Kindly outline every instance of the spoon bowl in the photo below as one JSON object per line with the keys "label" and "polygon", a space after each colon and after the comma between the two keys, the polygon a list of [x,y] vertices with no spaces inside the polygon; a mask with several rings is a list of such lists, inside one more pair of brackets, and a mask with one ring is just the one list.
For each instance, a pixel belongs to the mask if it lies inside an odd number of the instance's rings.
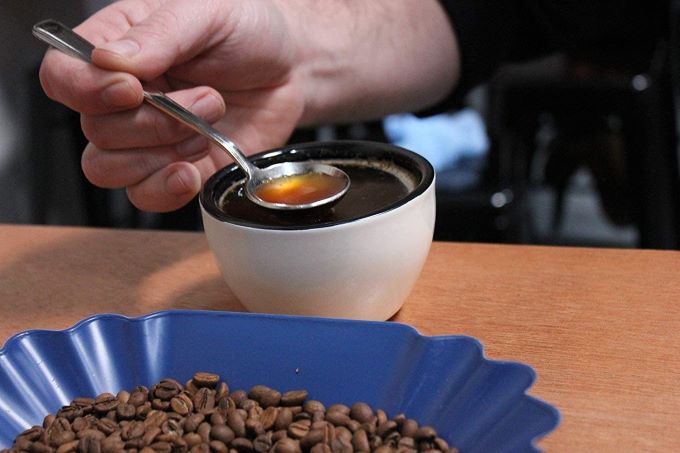
{"label": "spoon bowl", "polygon": [[[251,201],[266,208],[291,211],[323,207],[329,207],[345,195],[350,185],[350,180],[347,174],[341,170],[330,165],[312,162],[284,163],[261,169],[252,164],[235,143],[204,121],[162,93],[145,90],[143,94],[146,102],[179,121],[210,140],[228,153],[245,173],[247,180],[245,187],[246,194]],[[65,25],[51,19],[37,23],[33,28],[34,36],[66,54],[78,58],[87,63],[92,63],[91,55],[95,46]],[[261,188],[275,183],[282,178],[300,178],[311,174],[324,176],[327,180],[325,190],[309,186],[304,188],[307,195],[303,202],[290,202],[288,198],[274,199],[265,199],[260,196]]]}

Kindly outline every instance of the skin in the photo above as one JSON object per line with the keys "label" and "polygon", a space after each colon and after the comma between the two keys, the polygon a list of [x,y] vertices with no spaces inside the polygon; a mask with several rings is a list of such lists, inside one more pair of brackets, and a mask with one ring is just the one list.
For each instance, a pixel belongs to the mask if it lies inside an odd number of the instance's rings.
{"label": "skin", "polygon": [[459,77],[458,49],[452,28],[437,0],[208,0],[120,0],[92,16],[74,29],[96,45],[92,57],[95,65],[89,65],[53,50],[46,51],[39,76],[47,96],[81,113],[81,126],[89,142],[82,156],[82,168],[89,181],[104,188],[126,188],[130,201],[140,209],[160,212],[178,209],[197,195],[204,180],[231,161],[226,154],[169,117],[142,103],[142,83],[149,88],[159,89],[230,137],[249,154],[284,144],[296,126],[366,120],[401,111],[413,111],[436,103],[452,91]]}

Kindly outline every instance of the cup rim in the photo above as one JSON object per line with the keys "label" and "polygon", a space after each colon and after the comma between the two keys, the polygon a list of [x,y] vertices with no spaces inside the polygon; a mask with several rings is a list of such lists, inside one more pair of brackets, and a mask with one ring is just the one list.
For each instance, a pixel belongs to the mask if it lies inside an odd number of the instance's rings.
{"label": "cup rim", "polygon": [[345,159],[359,158],[388,159],[416,175],[417,183],[413,190],[402,198],[382,208],[349,218],[310,225],[285,225],[281,226],[257,223],[230,216],[218,208],[218,201],[226,189],[226,181],[230,185],[246,176],[235,163],[228,165],[214,173],[205,183],[199,195],[199,202],[204,211],[213,218],[221,222],[262,230],[281,230],[296,231],[326,228],[346,224],[394,210],[419,197],[432,185],[435,175],[434,169],[427,159],[412,151],[388,143],[358,140],[332,140],[290,144],[285,146],[261,152],[248,157],[256,166],[264,166],[287,161],[297,161],[334,158]]}

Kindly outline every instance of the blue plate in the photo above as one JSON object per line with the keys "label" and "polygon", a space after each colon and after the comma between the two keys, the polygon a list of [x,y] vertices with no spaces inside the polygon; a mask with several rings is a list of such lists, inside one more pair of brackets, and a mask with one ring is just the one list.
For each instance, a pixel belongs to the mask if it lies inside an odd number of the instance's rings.
{"label": "blue plate", "polygon": [[15,436],[78,396],[88,396],[153,384],[166,377],[172,377],[184,382],[196,371],[217,372],[233,388],[249,389],[256,384],[264,384],[282,391],[304,388],[310,391],[310,397],[327,404],[364,401],[392,416],[402,412],[423,424],[432,425],[449,443],[465,452],[537,451],[533,442],[555,428],[560,421],[556,408],[525,394],[535,379],[535,371],[523,364],[486,360],[479,341],[465,336],[423,337],[413,328],[403,324],[210,311],[164,311],[137,318],[106,314],[91,317],[64,331],[32,330],[13,336],[0,351],[0,448],[10,446]]}

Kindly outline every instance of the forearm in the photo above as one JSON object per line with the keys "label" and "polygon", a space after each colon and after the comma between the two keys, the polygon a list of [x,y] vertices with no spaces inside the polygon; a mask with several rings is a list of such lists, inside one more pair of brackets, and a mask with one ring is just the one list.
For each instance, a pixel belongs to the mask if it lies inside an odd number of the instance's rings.
{"label": "forearm", "polygon": [[[450,93],[459,78],[459,54],[454,33],[446,15],[436,0],[280,0],[287,3],[288,18],[294,38],[298,43],[297,65],[292,75],[302,86],[305,94],[305,110],[300,124],[307,125],[323,123],[364,120],[381,117],[390,113],[423,109],[442,99]],[[294,14],[305,10],[306,14]]]}

